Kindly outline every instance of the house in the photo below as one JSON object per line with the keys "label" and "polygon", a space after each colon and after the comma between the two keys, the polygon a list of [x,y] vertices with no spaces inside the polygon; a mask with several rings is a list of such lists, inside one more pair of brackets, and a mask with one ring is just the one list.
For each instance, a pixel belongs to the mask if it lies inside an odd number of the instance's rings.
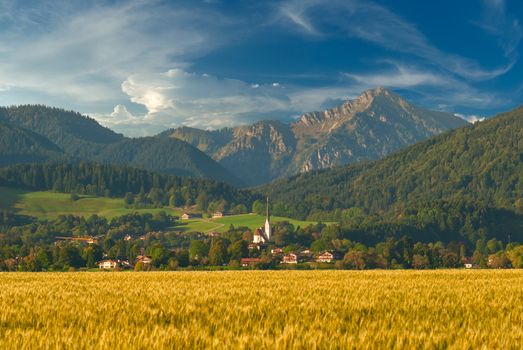
{"label": "house", "polygon": [[265,262],[265,260],[261,258],[242,258],[240,261],[241,266],[244,267],[255,266],[255,265],[260,263]]}
{"label": "house", "polygon": [[471,263],[465,263],[464,266],[466,269],[471,269],[473,266],[473,264]]}
{"label": "house", "polygon": [[181,219],[184,220],[188,220],[192,218],[193,216],[193,214],[189,213],[185,213],[181,215]]}
{"label": "house", "polygon": [[98,244],[98,239],[95,237],[88,236],[78,237],[68,237],[59,236],[55,237],[57,241],[67,241],[81,243],[85,243],[90,245],[93,244]]}
{"label": "house", "polygon": [[132,238],[133,237],[128,234],[126,234],[124,238],[125,241],[128,241],[132,239]]}
{"label": "house", "polygon": [[283,259],[281,263],[286,264],[296,264],[299,262],[298,255],[293,253],[291,253],[283,256]]}
{"label": "house", "polygon": [[213,214],[213,218],[220,218],[226,215],[223,213],[224,212],[218,211]]}
{"label": "house", "polygon": [[321,263],[331,263],[335,261],[340,259],[340,257],[337,253],[329,251],[325,251],[317,256],[316,257],[315,261]]}
{"label": "house", "polygon": [[118,265],[118,264],[117,260],[109,259],[105,260],[103,260],[99,262],[98,263],[98,267],[101,269],[115,269]]}
{"label": "house", "polygon": [[105,270],[120,268],[131,268],[131,266],[129,262],[125,260],[106,259],[97,263],[99,269],[107,269]]}
{"label": "house", "polygon": [[142,255],[138,255],[136,258],[136,263],[140,262],[145,265],[148,265],[152,263],[152,258],[149,256]]}
{"label": "house", "polygon": [[283,249],[281,248],[274,248],[272,249],[271,250],[271,254],[275,255],[280,254],[284,253],[283,252]]}

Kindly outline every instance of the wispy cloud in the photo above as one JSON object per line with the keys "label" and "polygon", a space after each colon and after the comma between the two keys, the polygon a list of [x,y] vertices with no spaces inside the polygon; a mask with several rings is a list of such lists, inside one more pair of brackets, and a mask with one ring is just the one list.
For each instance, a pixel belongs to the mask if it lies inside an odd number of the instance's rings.
{"label": "wispy cloud", "polygon": [[518,19],[509,15],[506,10],[506,4],[504,0],[483,0],[483,14],[481,20],[473,22],[474,23],[485,30],[492,35],[498,38],[499,45],[503,48],[505,56],[512,59],[517,59],[518,55],[517,49],[523,37],[523,30]]}
{"label": "wispy cloud", "polygon": [[370,74],[343,73],[343,75],[361,84],[365,84],[370,87],[375,86],[381,86],[401,88],[406,87],[411,87],[427,85],[447,85],[448,82],[440,75],[437,75],[430,72],[413,69],[400,65],[396,65],[393,69],[382,72],[378,71]]}
{"label": "wispy cloud", "polygon": [[[333,0],[329,1],[319,0],[289,0],[280,7],[280,14],[281,18],[303,30],[306,34],[325,35],[332,34],[333,29],[339,33],[367,41],[387,49],[416,56],[438,67],[468,79],[479,80],[491,79],[507,72],[512,68],[515,62],[515,57],[511,57],[505,65],[491,69],[482,68],[477,62],[468,58],[443,52],[430,42],[415,26],[383,6],[368,1],[348,0]],[[519,39],[510,41],[512,47],[517,46]],[[496,21],[504,20],[501,14]]]}
{"label": "wispy cloud", "polygon": [[188,60],[222,44],[220,34],[228,24],[228,19],[219,13],[204,9],[197,11],[182,6],[174,7],[143,1],[117,2],[97,2],[93,5],[74,6],[64,0],[36,6],[35,10],[21,4],[4,4],[5,9],[0,36],[0,50],[2,57],[0,64],[0,85],[33,91],[44,92],[49,97],[63,97],[80,101],[100,102],[113,100],[124,97],[119,86],[130,74],[143,72],[164,70],[168,67],[184,66]]}

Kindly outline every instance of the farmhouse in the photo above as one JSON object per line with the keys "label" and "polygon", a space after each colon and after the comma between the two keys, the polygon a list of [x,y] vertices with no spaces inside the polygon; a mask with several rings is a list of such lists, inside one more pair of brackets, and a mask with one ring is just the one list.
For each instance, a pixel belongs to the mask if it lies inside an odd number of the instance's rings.
{"label": "farmhouse", "polygon": [[181,215],[181,219],[184,220],[188,220],[194,217],[194,214],[190,213],[184,213]]}
{"label": "farmhouse", "polygon": [[336,252],[326,251],[317,256],[315,260],[320,263],[331,263],[335,261],[340,259],[340,256]]}
{"label": "farmhouse", "polygon": [[109,259],[105,259],[97,263],[99,269],[107,269],[126,268],[130,268],[131,266],[128,261],[122,260]]}
{"label": "farmhouse", "polygon": [[272,249],[271,250],[271,254],[275,255],[280,254],[284,253],[283,252],[283,249],[281,248],[274,248]]}
{"label": "farmhouse", "polygon": [[135,263],[136,263],[140,262],[145,265],[148,265],[152,263],[152,258],[149,256],[141,255],[137,255]]}
{"label": "farmhouse", "polygon": [[298,255],[293,253],[291,253],[283,256],[283,259],[281,263],[286,264],[297,264],[299,261]]}
{"label": "farmhouse", "polygon": [[218,211],[213,214],[213,218],[220,218],[226,215],[223,213],[224,212]]}
{"label": "farmhouse", "polygon": [[261,258],[242,258],[240,261],[242,267],[245,267],[254,266],[257,264],[264,262],[265,260]]}

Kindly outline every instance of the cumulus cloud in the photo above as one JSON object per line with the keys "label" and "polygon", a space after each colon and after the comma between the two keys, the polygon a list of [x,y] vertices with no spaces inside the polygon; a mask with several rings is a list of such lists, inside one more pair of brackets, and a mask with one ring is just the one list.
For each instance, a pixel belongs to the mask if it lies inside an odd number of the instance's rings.
{"label": "cumulus cloud", "polygon": [[475,124],[473,123],[479,122],[485,120],[485,117],[483,117],[476,115],[466,115],[458,113],[455,113],[454,115],[467,121],[470,123]]}
{"label": "cumulus cloud", "polygon": [[148,111],[142,119],[149,123],[171,127],[183,125],[207,128],[216,128],[249,122],[279,113],[284,114],[292,109],[292,102],[288,95],[289,91],[279,84],[265,84],[249,83],[234,79],[222,79],[206,74],[191,73],[180,69],[172,69],[164,73],[152,74],[136,74],[129,77],[122,83],[122,91],[127,94],[132,102],[143,105]]}

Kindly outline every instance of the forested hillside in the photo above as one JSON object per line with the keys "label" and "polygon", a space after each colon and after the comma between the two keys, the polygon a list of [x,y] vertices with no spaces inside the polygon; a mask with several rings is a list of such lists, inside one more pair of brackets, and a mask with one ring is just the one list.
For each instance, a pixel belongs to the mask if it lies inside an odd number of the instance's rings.
{"label": "forested hillside", "polygon": [[277,213],[305,217],[315,212],[354,207],[363,208],[371,213],[402,212],[405,208],[430,206],[437,201],[473,203],[495,208],[503,208],[511,210],[523,210],[523,107],[489,120],[452,131],[422,142],[374,163],[342,167],[327,171],[303,174],[260,188],[260,192],[269,194],[277,204]]}
{"label": "forested hillside", "polygon": [[18,162],[41,162],[62,157],[64,153],[60,148],[45,138],[30,131],[15,127],[5,123],[0,123],[0,166],[11,164]]}
{"label": "forested hillside", "polygon": [[[152,171],[156,171],[181,176],[189,176],[207,178],[230,183],[236,185],[243,185],[241,181],[205,154],[189,144],[179,140],[173,140],[149,137],[145,138],[126,138],[98,124],[95,120],[75,112],[39,105],[26,105],[0,108],[0,124],[17,128],[22,133],[40,136],[38,141],[39,145],[34,145],[34,139],[30,142],[21,141],[20,137],[5,137],[4,147],[0,148],[0,157],[4,164],[12,164],[34,162],[49,160],[57,160],[57,154],[46,152],[41,153],[42,144],[59,146],[60,152],[71,158],[114,164],[125,164]],[[20,155],[32,154],[34,157]]]}
{"label": "forested hillside", "polygon": [[181,206],[197,204],[201,210],[206,210],[210,204],[218,205],[222,211],[241,204],[249,207],[255,198],[250,192],[236,189],[227,184],[210,180],[198,179],[161,174],[124,166],[107,165],[79,162],[81,163],[62,163],[18,165],[0,168],[0,186],[12,187],[36,190],[51,190],[59,192],[93,195],[111,197],[125,197],[126,204],[132,206],[160,206],[164,205]]}

